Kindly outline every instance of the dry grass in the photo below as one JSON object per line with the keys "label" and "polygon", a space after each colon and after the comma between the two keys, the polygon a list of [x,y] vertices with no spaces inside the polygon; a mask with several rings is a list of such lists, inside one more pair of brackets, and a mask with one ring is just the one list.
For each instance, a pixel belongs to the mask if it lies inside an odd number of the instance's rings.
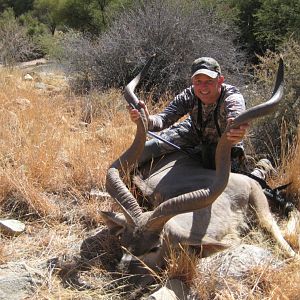
{"label": "dry grass", "polygon": [[299,125],[297,139],[291,147],[289,148],[290,150],[284,158],[283,156],[282,162],[283,160],[283,165],[281,169],[281,172],[282,176],[288,178],[288,182],[291,182],[291,186],[290,184],[288,191],[288,196],[292,199],[293,199],[297,206],[300,211],[300,167],[299,169],[300,163],[300,127]]}
{"label": "dry grass", "polygon": [[[1,182],[0,202],[11,211],[12,206],[17,206],[13,211],[17,211],[25,203],[28,207],[28,212],[35,213],[41,217],[51,216],[59,219],[59,207],[48,198],[47,193],[60,193],[75,194],[89,191],[93,188],[103,189],[105,175],[109,163],[126,147],[128,139],[121,139],[118,137],[130,134],[132,125],[125,126],[127,116],[122,109],[120,93],[113,91],[104,95],[92,96],[94,111],[93,120],[91,124],[82,123],[83,104],[91,99],[78,99],[71,95],[54,95],[38,92],[33,86],[32,82],[22,81],[20,73],[6,74],[3,70],[0,96],[1,106],[0,117],[3,125],[0,138],[1,168],[0,174]],[[23,99],[22,103],[18,100]]]}
{"label": "dry grass", "polygon": [[196,277],[197,270],[196,269],[196,262],[198,258],[196,254],[191,253],[186,246],[179,245],[179,249],[170,248],[170,254],[168,260],[166,273],[167,277],[179,279],[191,287],[193,279]]}
{"label": "dry grass", "polygon": [[260,299],[264,300],[279,299],[298,299],[300,290],[300,281],[299,262],[287,265],[279,269],[274,270],[274,269],[267,267],[253,268],[249,273],[247,277],[239,281],[231,278],[226,279],[226,285],[228,287],[217,293],[216,299],[228,300],[233,299],[246,299],[253,300]]}
{"label": "dry grass", "polygon": [[262,299],[266,300],[277,299],[299,299],[300,277],[299,261],[296,260],[291,262],[287,261],[281,268],[274,268],[270,265],[254,267],[248,271],[247,275],[239,278],[236,278],[228,276],[221,279],[218,276],[215,270],[207,270],[208,272],[199,271],[195,275],[193,282],[200,299],[204,299],[241,300],[247,299],[251,300]]}
{"label": "dry grass", "polygon": [[[112,204],[109,198],[91,191],[104,191],[105,175],[109,164],[120,155],[129,144],[134,134],[134,125],[130,122],[121,93],[115,90],[100,94],[94,94],[84,97],[75,97],[65,88],[59,93],[40,91],[34,88],[34,82],[24,81],[21,71],[9,71],[2,69],[0,73],[0,117],[1,121],[0,142],[0,218],[13,217],[26,222],[26,232],[17,237],[11,238],[0,236],[0,264],[16,261],[25,261],[33,265],[51,258],[65,255],[74,256],[78,255],[81,242],[88,237],[92,231],[103,224],[98,211],[112,209]],[[265,270],[262,277],[256,275],[260,272],[251,274],[252,282],[233,282],[219,295],[214,294],[215,281],[212,276],[208,282],[204,275],[196,272],[195,259],[183,249],[179,257],[177,252],[172,252],[167,272],[168,276],[181,279],[189,285],[193,280],[201,289],[202,299],[243,299],[233,295],[242,295],[245,288],[250,294],[249,299],[286,299],[294,299],[300,293],[296,283],[299,280],[299,264],[291,263],[285,268],[275,274]],[[104,284],[111,280],[100,267],[96,267],[82,274],[88,282],[92,282],[95,289],[87,291],[65,288],[57,276],[51,273],[46,274],[46,283],[39,287],[32,299],[122,299],[118,290],[111,296],[103,290]],[[289,153],[283,157],[279,179],[285,182],[287,178],[293,182],[289,189],[289,195],[299,202],[300,191],[299,172],[300,153],[299,144],[294,143]],[[298,241],[297,236],[290,231],[287,236],[295,248]],[[50,84],[65,86],[65,82],[55,79]],[[236,290],[240,289],[240,294],[231,292],[233,285]],[[158,107],[151,107],[151,111],[156,111]],[[148,102],[151,103],[151,95],[148,95]],[[170,99],[170,95],[166,95],[166,101]],[[257,237],[257,242],[262,243],[261,239]],[[259,277],[259,282],[254,281]]]}

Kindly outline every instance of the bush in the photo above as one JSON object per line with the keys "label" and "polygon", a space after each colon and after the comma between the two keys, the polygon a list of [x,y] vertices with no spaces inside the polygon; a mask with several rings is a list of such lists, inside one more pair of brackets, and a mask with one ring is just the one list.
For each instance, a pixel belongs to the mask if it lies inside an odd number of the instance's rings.
{"label": "bush", "polygon": [[99,48],[98,41],[93,40],[91,36],[71,30],[65,34],[63,32],[61,35],[54,37],[53,41],[55,46],[53,52],[53,47],[48,54],[53,58],[63,65],[65,72],[70,75],[70,85],[74,92],[81,93],[85,93],[93,89],[102,88],[102,86],[95,86],[99,79],[96,76],[95,70],[98,66]]}
{"label": "bush", "polygon": [[61,38],[61,34],[59,31],[55,31],[57,32],[53,36],[51,33],[47,33],[40,35],[36,37],[36,42],[39,47],[44,54],[48,57],[58,60],[61,58],[64,52],[62,48]]}
{"label": "bush", "polygon": [[0,15],[0,59],[4,65],[11,66],[18,62],[23,61],[33,56],[35,52],[35,46],[27,35],[27,29],[19,24],[14,15],[12,9],[8,9]]}
{"label": "bush", "polygon": [[[279,108],[275,115],[272,115],[261,120],[257,121],[257,126],[254,127],[254,136],[252,140],[257,153],[266,154],[270,156],[278,163],[282,155],[295,140],[297,133],[297,126],[299,125],[300,109],[300,63],[299,59],[300,53],[300,46],[299,41],[290,40],[285,42],[281,49],[281,53],[283,56],[285,67],[285,80],[284,97],[280,104]],[[268,51],[265,56],[259,56],[260,63],[256,66],[254,71],[255,85],[251,85],[251,90],[256,90],[256,98],[249,103],[249,107],[262,102],[271,94],[277,69],[280,54],[274,52]]]}
{"label": "bush", "polygon": [[160,94],[166,91],[180,91],[190,80],[190,65],[195,58],[202,56],[212,56],[220,62],[226,76],[231,83],[238,84],[242,81],[241,71],[243,64],[243,56],[234,44],[235,31],[217,19],[212,10],[192,1],[168,0],[164,1],[153,0],[149,1],[138,1],[134,8],[123,12],[106,33],[94,39],[83,35],[67,35],[63,42],[65,54],[62,58],[69,70],[80,74],[85,86],[100,89],[124,86],[134,77],[153,53],[157,55],[148,73],[148,77],[144,82],[143,88],[147,90],[154,89]]}
{"label": "bush", "polygon": [[34,39],[39,37],[40,36],[50,33],[49,30],[46,25],[42,23],[35,17],[34,17],[32,13],[27,13],[22,15],[18,18],[19,24],[27,28],[27,35],[33,38]]}

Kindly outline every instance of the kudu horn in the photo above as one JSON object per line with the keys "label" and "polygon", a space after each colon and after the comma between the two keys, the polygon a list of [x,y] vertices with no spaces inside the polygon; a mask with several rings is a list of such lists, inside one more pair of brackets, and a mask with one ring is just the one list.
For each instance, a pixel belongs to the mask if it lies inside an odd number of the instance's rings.
{"label": "kudu horn", "polygon": [[139,109],[141,116],[137,123],[137,130],[135,138],[128,150],[123,153],[120,158],[115,161],[108,169],[106,179],[106,189],[110,195],[114,198],[121,208],[128,222],[133,225],[137,222],[143,212],[132,194],[128,189],[122,180],[121,177],[132,170],[143,151],[146,140],[146,135],[148,128],[148,122],[143,109],[138,106],[139,102],[137,96],[133,93],[140,80],[148,70],[154,58],[154,54],[148,61],[142,70],[124,89],[124,96],[129,105],[135,108]]}
{"label": "kudu horn", "polygon": [[248,123],[253,120],[271,113],[275,111],[283,95],[284,77],[284,67],[282,58],[280,58],[274,90],[270,99],[266,102],[249,109],[239,115],[221,136],[217,146],[215,160],[216,158],[216,177],[212,185],[204,189],[191,192],[169,199],[161,204],[154,210],[152,215],[148,221],[148,226],[160,230],[165,223],[172,217],[178,214],[194,211],[211,205],[215,200],[223,191],[226,187],[231,169],[231,143],[226,138],[226,132],[232,128],[235,128],[244,123]]}

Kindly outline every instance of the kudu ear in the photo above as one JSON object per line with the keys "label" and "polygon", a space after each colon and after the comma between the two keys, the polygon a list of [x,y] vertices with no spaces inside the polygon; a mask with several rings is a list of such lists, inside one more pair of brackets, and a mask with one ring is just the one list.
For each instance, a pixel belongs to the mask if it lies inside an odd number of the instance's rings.
{"label": "kudu ear", "polygon": [[202,252],[202,257],[207,257],[212,255],[218,252],[223,251],[231,247],[231,245],[226,244],[213,239],[212,238],[204,237],[201,242]]}
{"label": "kudu ear", "polygon": [[206,235],[199,241],[194,241],[196,240],[190,241],[189,240],[190,245],[198,247],[201,246],[201,256],[203,257],[207,257],[212,255],[218,252],[226,250],[231,247],[231,245],[220,242]]}
{"label": "kudu ear", "polygon": [[101,211],[100,214],[103,220],[109,229],[110,233],[117,236],[121,234],[124,230],[126,227],[127,223],[126,219],[124,215],[120,213],[108,212]]}

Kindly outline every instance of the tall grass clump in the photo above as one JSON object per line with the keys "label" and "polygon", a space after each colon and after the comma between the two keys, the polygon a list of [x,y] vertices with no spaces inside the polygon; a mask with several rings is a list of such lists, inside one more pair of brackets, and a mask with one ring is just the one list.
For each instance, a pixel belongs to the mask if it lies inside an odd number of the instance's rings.
{"label": "tall grass clump", "polygon": [[[300,125],[297,130],[297,134],[294,139],[293,142],[286,145],[286,138],[282,138],[282,142],[283,146],[281,152],[280,165],[278,177],[282,183],[289,183],[287,191],[287,197],[295,204],[298,209],[300,209],[300,171],[299,167],[300,163]],[[282,137],[287,136],[287,132],[282,132]]]}
{"label": "tall grass clump", "polygon": [[236,36],[236,31],[222,20],[218,19],[213,10],[201,3],[193,1],[168,0],[164,1],[153,0],[149,1],[137,1],[133,8],[123,11],[106,32],[96,38],[78,33],[70,32],[60,39],[64,52],[59,59],[72,74],[77,74],[74,82],[75,87],[85,90],[94,88],[99,89],[106,89],[112,87],[124,87],[138,72],[152,54],[157,54],[144,82],[144,90],[155,89],[158,94],[168,91],[179,92],[190,80],[190,67],[193,60],[201,56],[211,56],[217,59],[223,67],[225,75],[231,83],[240,83],[242,79],[242,69],[244,62],[244,57],[234,43]]}
{"label": "tall grass clump", "polygon": [[13,214],[19,217],[37,216],[41,217],[48,216],[59,218],[61,210],[67,202],[60,202],[61,196],[81,202],[86,200],[86,195],[93,189],[103,190],[106,172],[109,163],[113,161],[128,145],[128,139],[119,140],[119,136],[130,135],[132,124],[124,125],[128,115],[119,91],[113,90],[104,94],[90,94],[88,101],[94,107],[88,123],[82,121],[84,107],[81,102],[88,102],[82,97],[75,98],[72,94],[60,95],[40,92],[34,88],[34,83],[23,80],[21,72],[17,71],[12,72],[2,69],[0,79],[0,115],[2,126],[0,137],[0,206],[3,215]]}

